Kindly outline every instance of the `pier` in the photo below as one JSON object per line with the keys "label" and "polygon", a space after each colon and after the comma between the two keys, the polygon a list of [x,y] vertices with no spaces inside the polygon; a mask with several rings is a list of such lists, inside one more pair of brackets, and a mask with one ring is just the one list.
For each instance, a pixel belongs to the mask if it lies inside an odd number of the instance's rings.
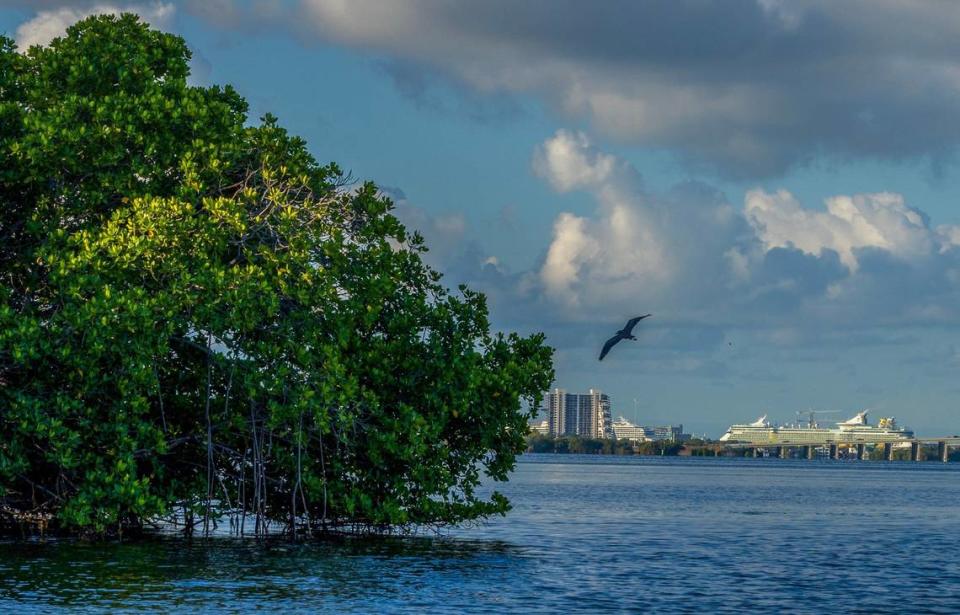
{"label": "pier", "polygon": [[858,460],[867,460],[866,449],[868,445],[883,451],[882,460],[894,461],[894,452],[897,448],[908,449],[908,460],[919,461],[923,458],[921,453],[927,445],[936,444],[936,458],[945,463],[949,461],[951,447],[960,447],[960,436],[948,436],[950,437],[908,438],[891,442],[844,441],[824,442],[785,441],[765,443],[732,442],[724,443],[722,448],[751,450],[753,457],[769,456],[783,459],[793,457],[791,451],[798,450],[800,458],[812,460],[817,457],[816,450],[824,449],[830,459],[842,459],[844,451],[848,456],[852,452]]}

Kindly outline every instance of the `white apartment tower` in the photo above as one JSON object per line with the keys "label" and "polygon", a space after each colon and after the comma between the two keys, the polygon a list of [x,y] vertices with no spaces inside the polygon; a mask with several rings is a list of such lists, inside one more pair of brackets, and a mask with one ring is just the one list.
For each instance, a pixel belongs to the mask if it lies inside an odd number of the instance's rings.
{"label": "white apartment tower", "polygon": [[545,408],[548,418],[548,431],[551,436],[575,435],[592,438],[611,438],[611,418],[609,397],[598,390],[591,389],[588,394],[567,393],[565,390],[557,388],[545,395]]}

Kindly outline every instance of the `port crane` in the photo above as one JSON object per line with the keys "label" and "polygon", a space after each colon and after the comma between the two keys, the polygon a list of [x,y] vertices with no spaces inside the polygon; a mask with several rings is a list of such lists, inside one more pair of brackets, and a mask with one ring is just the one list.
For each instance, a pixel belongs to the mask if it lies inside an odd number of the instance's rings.
{"label": "port crane", "polygon": [[808,415],[807,426],[811,428],[816,428],[817,424],[815,418],[817,414],[833,414],[840,413],[840,410],[828,411],[822,411],[808,410],[806,411],[797,411],[797,424],[801,424],[801,415]]}

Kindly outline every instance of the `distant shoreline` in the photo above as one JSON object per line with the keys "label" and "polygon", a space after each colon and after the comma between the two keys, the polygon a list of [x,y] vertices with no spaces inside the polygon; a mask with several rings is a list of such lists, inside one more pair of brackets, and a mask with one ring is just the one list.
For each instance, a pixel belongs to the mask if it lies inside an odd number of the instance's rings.
{"label": "distant shoreline", "polygon": [[[688,440],[681,443],[663,440],[659,441],[635,442],[624,440],[585,438],[574,436],[564,436],[556,438],[536,434],[527,436],[526,453],[574,454],[618,456],[647,456],[753,458],[753,449],[748,447],[734,448],[726,446],[722,443],[697,439]],[[939,461],[933,450],[928,451],[924,450],[920,461]],[[950,463],[960,461],[960,449],[950,451],[949,458]],[[908,452],[898,451],[895,461],[908,461]],[[870,453],[869,460],[880,461],[882,449]]]}
{"label": "distant shoreline", "polygon": [[[713,452],[703,447],[711,444],[701,440],[692,440],[681,443],[666,440],[642,442],[636,442],[625,440],[583,438],[576,436],[566,436],[554,438],[537,434],[528,436],[526,452],[568,454],[583,454],[637,456],[715,456]],[[730,454],[724,456],[744,456],[742,455]]]}

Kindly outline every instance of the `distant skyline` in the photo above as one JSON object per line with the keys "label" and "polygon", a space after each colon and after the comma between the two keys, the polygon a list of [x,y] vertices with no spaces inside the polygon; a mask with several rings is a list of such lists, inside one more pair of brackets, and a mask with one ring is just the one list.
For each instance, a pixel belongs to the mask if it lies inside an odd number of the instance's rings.
{"label": "distant skyline", "polygon": [[[0,0],[0,31],[23,44],[44,44],[87,13],[126,10],[185,38],[194,54],[192,81],[198,85],[231,84],[250,102],[251,121],[270,111],[322,161],[334,160],[359,179],[371,179],[396,201],[398,217],[426,235],[430,260],[452,288],[462,281],[488,294],[493,327],[524,332],[543,330],[556,350],[557,386],[573,391],[602,390],[612,398],[611,413],[657,424],[683,423],[689,432],[712,434],[764,414],[783,422],[808,409],[893,415],[922,435],[960,432],[960,167],[960,4],[885,0],[719,0],[586,3],[577,1],[459,2],[336,0],[133,2]],[[595,359],[604,340],[631,315],[654,313],[637,327],[638,342],[621,342],[601,364]]]}

